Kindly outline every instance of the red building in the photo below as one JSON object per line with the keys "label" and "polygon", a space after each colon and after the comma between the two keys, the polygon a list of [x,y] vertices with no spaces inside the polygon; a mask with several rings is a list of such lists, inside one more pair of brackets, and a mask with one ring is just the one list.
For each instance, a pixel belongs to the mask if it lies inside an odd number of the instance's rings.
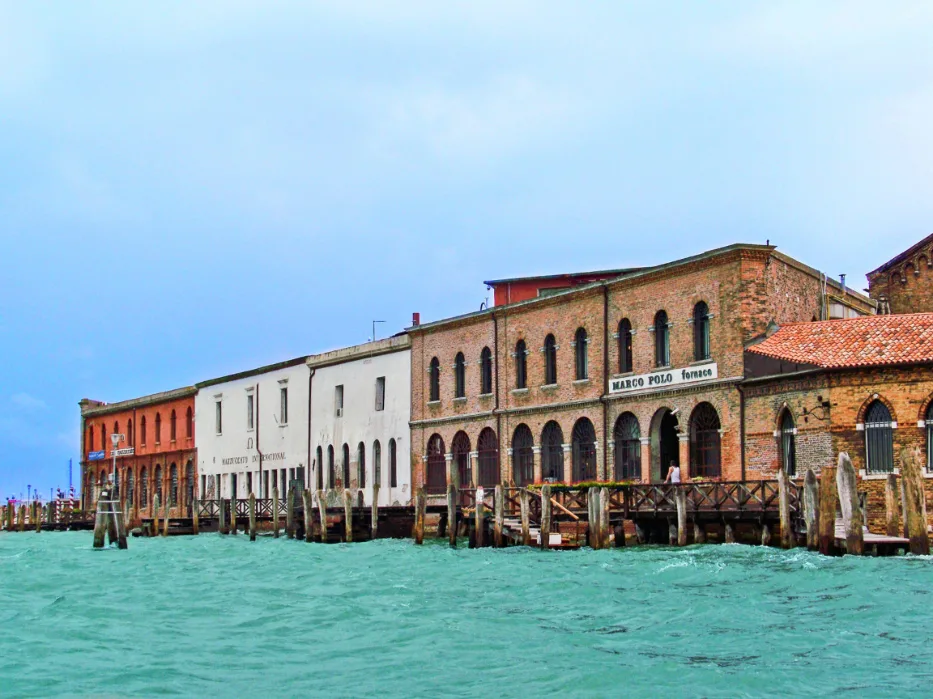
{"label": "red building", "polygon": [[112,435],[123,435],[117,446],[116,468],[119,480],[121,501],[129,504],[131,522],[151,515],[154,496],[159,495],[161,513],[167,500],[171,517],[187,516],[189,506],[195,497],[197,458],[194,427],[194,398],[197,388],[187,387],[112,404],[86,399],[80,401],[82,421],[82,507],[87,510],[94,510],[99,493],[110,481],[114,467]]}
{"label": "red building", "polygon": [[645,268],[632,268],[538,276],[522,277],[485,281],[486,286],[494,290],[494,306],[502,306],[548,295],[572,288],[636,273]]}

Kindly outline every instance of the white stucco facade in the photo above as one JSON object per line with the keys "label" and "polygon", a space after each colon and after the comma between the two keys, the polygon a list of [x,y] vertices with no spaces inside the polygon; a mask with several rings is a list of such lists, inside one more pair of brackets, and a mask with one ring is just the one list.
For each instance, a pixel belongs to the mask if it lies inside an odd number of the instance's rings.
{"label": "white stucco facade", "polygon": [[[342,485],[362,492],[365,505],[372,505],[373,483],[379,482],[379,506],[408,505],[411,501],[410,433],[409,429],[411,384],[410,340],[406,334],[382,340],[308,357],[307,363],[311,373],[311,411],[310,450],[314,476],[309,481],[314,488],[332,488]],[[348,454],[349,484],[344,479],[344,446]],[[330,469],[330,449],[333,449],[333,474]],[[342,391],[342,406],[337,395]]]}
{"label": "white stucco facade", "polygon": [[238,497],[246,499],[251,491],[259,498],[272,497],[272,486],[277,485],[283,498],[288,484],[293,479],[308,481],[305,475],[308,462],[308,396],[310,372],[305,357],[199,384],[195,402],[200,483],[199,490],[202,499]]}

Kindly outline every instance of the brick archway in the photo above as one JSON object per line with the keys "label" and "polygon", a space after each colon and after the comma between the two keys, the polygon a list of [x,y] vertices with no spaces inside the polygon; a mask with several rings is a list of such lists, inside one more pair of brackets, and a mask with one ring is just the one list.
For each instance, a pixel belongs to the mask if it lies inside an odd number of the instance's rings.
{"label": "brick archway", "polygon": [[857,424],[863,424],[866,411],[871,404],[877,400],[886,406],[890,413],[892,421],[899,424],[897,413],[892,403],[882,394],[872,393],[863,402],[858,411],[856,421]]}

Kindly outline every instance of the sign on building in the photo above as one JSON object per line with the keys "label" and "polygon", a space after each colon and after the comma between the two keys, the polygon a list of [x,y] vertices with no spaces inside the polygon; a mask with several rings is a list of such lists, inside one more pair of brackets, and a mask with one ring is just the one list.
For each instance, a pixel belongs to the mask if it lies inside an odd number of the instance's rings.
{"label": "sign on building", "polygon": [[89,461],[105,460],[105,453],[104,449],[99,451],[95,451],[89,452],[88,457]]}
{"label": "sign on building", "polygon": [[625,393],[646,390],[659,389],[714,380],[718,378],[718,365],[713,363],[688,368],[660,371],[610,380],[609,393],[614,394]]}

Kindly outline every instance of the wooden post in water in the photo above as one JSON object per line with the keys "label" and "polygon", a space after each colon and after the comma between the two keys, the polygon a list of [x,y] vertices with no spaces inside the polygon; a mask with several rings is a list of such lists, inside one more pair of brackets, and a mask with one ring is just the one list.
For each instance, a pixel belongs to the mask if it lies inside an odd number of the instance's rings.
{"label": "wooden post in water", "polygon": [[600,548],[610,548],[610,500],[608,488],[603,487],[599,489],[600,517],[599,530]]}
{"label": "wooden post in water", "polygon": [[231,497],[228,501],[229,509],[229,515],[230,533],[234,535],[238,535],[237,524],[237,514],[236,510],[237,500],[235,497]]}
{"label": "wooden post in water", "polygon": [[906,521],[910,553],[917,555],[930,555],[930,546],[926,519],[924,515],[925,508],[924,503],[923,476],[920,465],[921,457],[919,449],[904,448],[901,453],[901,472],[904,485],[904,497],[906,508]]}
{"label": "wooden post in water", "polygon": [[379,496],[380,488],[379,484],[374,483],[372,487],[371,518],[371,539],[375,540],[378,536],[378,518]]}
{"label": "wooden post in water", "polygon": [[311,489],[304,489],[302,492],[304,527],[305,542],[310,543],[313,539],[313,497]]}
{"label": "wooden post in water", "polygon": [[416,492],[415,497],[415,518],[413,534],[414,541],[416,545],[422,545],[424,537],[424,527],[426,500],[425,492],[423,487],[419,487]]}
{"label": "wooden post in water", "polygon": [[634,522],[635,533],[636,539],[637,544],[642,545],[646,542],[647,538],[646,533],[642,525],[638,522]]}
{"label": "wooden post in water", "polygon": [[279,538],[279,531],[280,527],[279,518],[279,494],[278,487],[273,487],[272,492],[272,508],[273,530],[273,538]]}
{"label": "wooden post in water", "polygon": [[484,534],[485,506],[481,495],[482,488],[477,488],[476,490],[474,527],[475,531],[475,547],[480,548],[484,546]]}
{"label": "wooden post in water", "polygon": [[458,531],[457,512],[457,486],[452,482],[448,484],[447,493],[447,526],[450,548],[457,548],[457,535]]}
{"label": "wooden post in water", "polygon": [[327,519],[326,510],[326,491],[322,489],[318,491],[318,505],[320,520],[320,537],[321,543],[326,543],[328,539]]}
{"label": "wooden post in water", "polygon": [[898,498],[897,491],[898,487],[896,474],[888,474],[886,481],[885,491],[886,533],[888,537],[896,537],[900,536],[900,528],[898,506]]}
{"label": "wooden post in water", "polygon": [[839,455],[836,477],[837,490],[841,508],[843,524],[846,537],[846,550],[849,555],[862,555],[864,550],[862,513],[860,507],[855,469],[847,453],[842,451]]}
{"label": "wooden post in water", "polygon": [[687,516],[686,491],[684,487],[679,486],[675,486],[674,495],[677,517],[677,529],[676,544],[679,546],[687,546]]}
{"label": "wooden post in water", "polygon": [[494,495],[494,544],[496,548],[503,548],[504,511],[504,491],[501,484],[495,486]]}
{"label": "wooden post in water", "polygon": [[779,469],[778,474],[781,544],[782,548],[787,549],[793,549],[796,545],[796,538],[792,525],[790,503],[790,480],[788,475],[783,469]]}
{"label": "wooden post in water", "polygon": [[678,534],[678,529],[676,523],[676,517],[675,520],[668,520],[668,541],[669,545],[673,546],[677,546]]}
{"label": "wooden post in water", "polygon": [[353,542],[352,524],[353,526],[353,500],[351,492],[349,489],[345,489],[343,494],[344,496],[344,513],[345,535],[345,542]]}
{"label": "wooden post in water", "polygon": [[222,499],[218,499],[218,530],[220,534],[227,535],[229,532],[226,520],[226,515],[225,500],[221,498]]}
{"label": "wooden post in water", "polygon": [[528,490],[523,488],[521,492],[520,499],[521,526],[522,546],[529,546],[531,542],[530,539],[530,496]]}
{"label": "wooden post in water", "polygon": [[287,538],[292,539],[295,537],[294,516],[294,487],[290,484],[286,491],[286,534]]}
{"label": "wooden post in water", "polygon": [[819,535],[819,551],[824,555],[833,555],[835,551],[836,488],[836,467],[830,464],[823,467],[820,477],[819,496],[819,513],[818,517]]}
{"label": "wooden post in water", "polygon": [[735,544],[735,537],[733,528],[730,523],[726,522],[724,525],[724,543],[729,544]]}
{"label": "wooden post in water", "polygon": [[256,500],[254,492],[250,492],[248,498],[249,535],[250,541],[253,542],[256,540]]}
{"label": "wooden post in water", "polygon": [[706,543],[706,533],[703,524],[698,521],[694,518],[694,543],[699,544]]}
{"label": "wooden post in water", "polygon": [[812,551],[819,550],[819,486],[817,478],[813,470],[808,468],[804,481],[803,502],[805,519],[807,530],[807,548]]}
{"label": "wooden post in water", "polygon": [[116,528],[118,549],[125,550],[128,548],[127,543],[127,521],[125,515],[121,516],[116,514],[112,514]]}
{"label": "wooden post in water", "polygon": [[762,523],[761,544],[763,546],[769,546],[771,541],[771,535],[769,526],[765,523]]}
{"label": "wooden post in water", "polygon": [[42,523],[42,507],[37,501],[34,506],[35,515],[35,533],[41,533]]}
{"label": "wooden post in water", "polygon": [[[93,548],[98,549],[104,548],[108,522],[108,516],[106,512],[102,510],[100,501],[108,498],[110,494],[106,491],[102,491],[99,496],[95,518],[95,522],[93,538]],[[22,507],[21,514],[21,528],[24,524],[25,516],[25,506]]]}
{"label": "wooden post in water", "polygon": [[168,536],[169,531],[170,515],[170,502],[169,498],[166,498],[164,506],[164,520],[162,536]]}
{"label": "wooden post in water", "polygon": [[541,489],[541,508],[540,545],[542,549],[548,549],[550,545],[551,513],[551,489],[550,484],[544,484]]}
{"label": "wooden post in water", "polygon": [[588,545],[594,549],[598,549],[599,545],[598,538],[598,529],[599,525],[598,518],[598,505],[597,488],[592,486],[587,489],[587,533]]}
{"label": "wooden post in water", "polygon": [[159,534],[160,499],[158,494],[154,494],[153,497],[152,512],[153,516],[152,525],[152,536],[158,536]]}
{"label": "wooden post in water", "polygon": [[199,506],[200,500],[194,499],[192,503],[192,528],[194,536],[199,534]]}

